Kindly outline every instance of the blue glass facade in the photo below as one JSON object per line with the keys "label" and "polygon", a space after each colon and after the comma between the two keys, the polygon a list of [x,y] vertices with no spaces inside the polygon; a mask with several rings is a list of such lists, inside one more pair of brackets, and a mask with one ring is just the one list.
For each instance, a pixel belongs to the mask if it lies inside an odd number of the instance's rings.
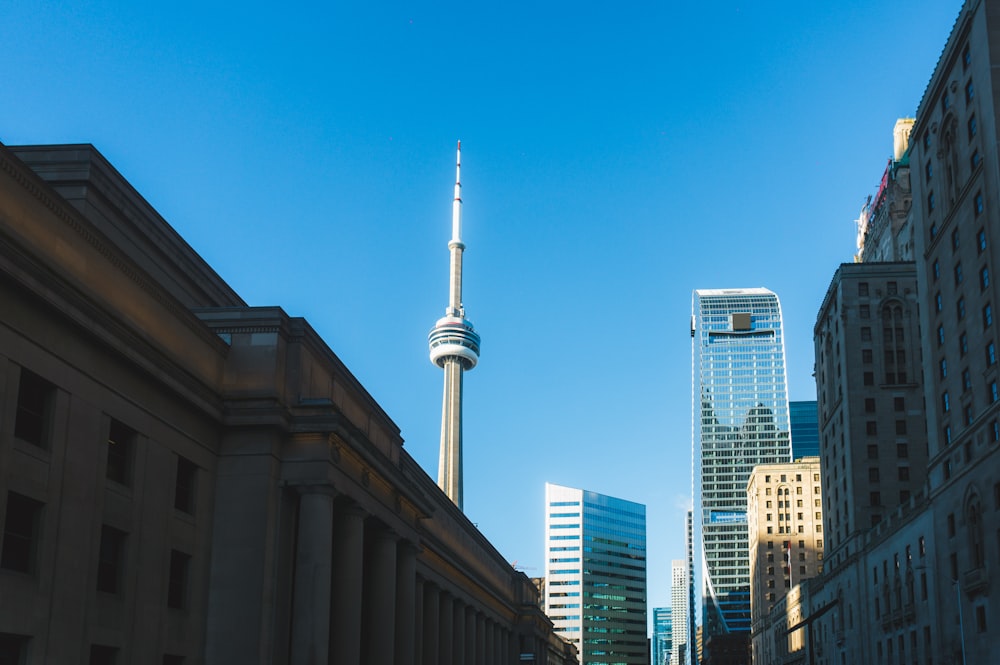
{"label": "blue glass facade", "polygon": [[790,429],[781,310],[777,295],[765,289],[695,290],[692,314],[693,410],[695,475],[694,504],[700,511],[696,537],[704,567],[702,583],[702,623],[705,637],[750,631],[750,587],[746,514],[747,506],[746,487],[751,471],[757,464],[791,462]]}
{"label": "blue glass facade", "polygon": [[592,492],[546,483],[546,577],[545,609],[557,632],[577,646],[581,664],[643,664],[648,663],[646,587],[646,530],[644,505]]}
{"label": "blue glass facade", "polygon": [[819,435],[817,401],[793,401],[789,403],[790,415],[790,425],[793,459],[799,459],[806,457],[819,457]]}
{"label": "blue glass facade", "polygon": [[672,611],[671,607],[661,608],[653,608],[652,665],[669,665],[672,646],[672,635],[673,631],[672,620]]}

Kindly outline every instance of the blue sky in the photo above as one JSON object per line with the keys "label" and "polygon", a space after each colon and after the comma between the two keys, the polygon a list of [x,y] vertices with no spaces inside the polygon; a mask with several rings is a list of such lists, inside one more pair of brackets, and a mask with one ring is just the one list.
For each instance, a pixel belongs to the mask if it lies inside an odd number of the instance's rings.
{"label": "blue sky", "polygon": [[426,334],[447,305],[448,250],[455,141],[462,139],[466,310],[483,339],[481,363],[465,380],[465,510],[502,554],[531,575],[542,575],[544,482],[579,487],[647,504],[651,607],[669,604],[669,562],[684,555],[683,512],[690,499],[690,313],[692,289],[765,286],[780,295],[785,319],[790,398],[814,399],[812,325],[832,273],[854,253],[854,221],[866,196],[874,192],[891,151],[895,118],[913,115],[962,3],[957,0],[791,2],[479,3],[194,3],[52,2],[0,0],[6,56],[0,63],[0,141],[9,144],[92,142],[209,263],[252,305],[280,305],[292,316],[305,316],[401,428],[409,454],[435,475],[443,375],[427,358]]}

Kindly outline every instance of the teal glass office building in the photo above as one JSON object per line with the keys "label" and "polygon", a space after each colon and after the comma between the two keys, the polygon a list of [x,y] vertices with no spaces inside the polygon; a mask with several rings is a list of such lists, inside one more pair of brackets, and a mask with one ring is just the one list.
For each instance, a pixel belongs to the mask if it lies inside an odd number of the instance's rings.
{"label": "teal glass office building", "polygon": [[581,665],[602,664],[636,665],[648,663],[646,563],[646,525],[644,505],[584,490],[546,483],[546,520],[545,612],[553,622],[555,631],[577,646]]}
{"label": "teal glass office building", "polygon": [[672,607],[667,607],[653,608],[652,661],[652,665],[670,665],[670,657],[672,649],[673,626],[672,621]]}
{"label": "teal glass office building", "polygon": [[[750,632],[750,589],[746,489],[751,470],[755,465],[791,461],[789,413],[781,309],[777,295],[764,288],[746,289],[695,290],[693,297],[691,330],[693,387],[692,406],[694,478],[693,487],[696,510],[695,539],[703,563],[701,585],[703,638]],[[778,523],[771,528],[778,539]],[[773,497],[775,502],[791,499]]]}

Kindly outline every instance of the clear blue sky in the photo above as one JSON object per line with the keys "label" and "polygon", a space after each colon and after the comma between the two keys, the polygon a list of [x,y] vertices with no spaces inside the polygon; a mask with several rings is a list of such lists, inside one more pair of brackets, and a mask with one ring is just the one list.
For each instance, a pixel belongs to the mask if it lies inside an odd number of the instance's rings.
{"label": "clear blue sky", "polygon": [[372,2],[295,4],[0,1],[6,55],[0,62],[0,141],[9,144],[92,142],[251,305],[281,305],[292,316],[305,316],[401,428],[409,453],[434,476],[439,438],[442,374],[427,358],[426,334],[447,305],[448,242],[456,140],[463,140],[465,305],[483,340],[481,364],[465,378],[465,509],[503,555],[533,575],[543,574],[543,499],[546,480],[647,504],[651,607],[669,604],[669,561],[684,556],[683,513],[690,497],[690,302],[692,289],[763,286],[778,293],[784,310],[790,398],[814,398],[812,326],[832,273],[854,253],[854,221],[865,197],[875,191],[892,148],[891,130],[897,117],[912,116],[961,6],[959,0],[796,2],[602,2],[424,3]]}

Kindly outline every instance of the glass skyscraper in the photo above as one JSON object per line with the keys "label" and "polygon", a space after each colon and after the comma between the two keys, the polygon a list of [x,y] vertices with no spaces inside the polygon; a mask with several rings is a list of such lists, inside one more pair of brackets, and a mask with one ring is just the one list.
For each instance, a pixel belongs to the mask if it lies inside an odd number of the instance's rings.
{"label": "glass skyscraper", "polygon": [[699,516],[694,527],[704,568],[702,583],[702,622],[704,639],[750,632],[750,590],[746,487],[754,465],[791,461],[789,416],[781,310],[777,296],[767,289],[696,290],[693,295],[692,320],[693,423],[694,503]]}
{"label": "glass skyscraper", "polygon": [[819,457],[819,434],[817,400],[810,401],[789,401],[790,417],[790,429],[793,455],[793,459],[800,459],[804,457]]}
{"label": "glass skyscraper", "polygon": [[553,622],[555,631],[577,646],[581,665],[615,663],[625,665],[648,663],[646,588],[646,530],[644,505],[592,492],[546,483],[546,519],[545,611]]}
{"label": "glass skyscraper", "polygon": [[652,665],[669,665],[672,648],[672,635],[673,631],[671,607],[661,607],[653,609]]}

